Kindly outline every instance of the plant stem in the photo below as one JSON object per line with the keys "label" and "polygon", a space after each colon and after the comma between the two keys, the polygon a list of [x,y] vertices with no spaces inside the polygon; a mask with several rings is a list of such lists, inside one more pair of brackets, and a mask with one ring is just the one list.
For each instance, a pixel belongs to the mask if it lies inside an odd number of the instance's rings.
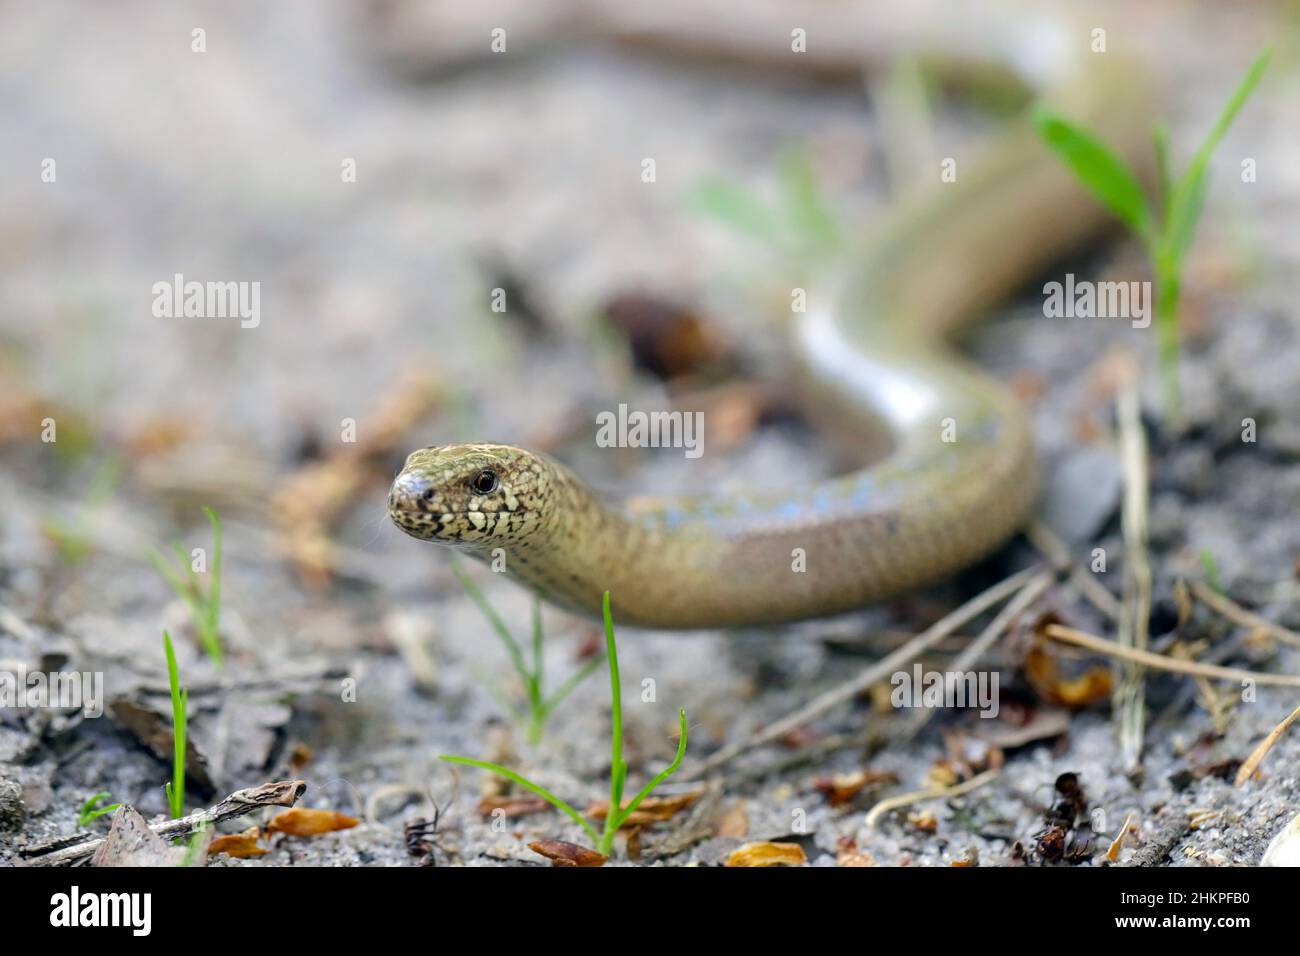
{"label": "plant stem", "polygon": [[186,723],[188,690],[182,691],[179,686],[178,672],[172,643],[168,632],[163,630],[164,644],[172,702],[173,720],[173,781],[167,785],[169,805],[173,818],[183,817],[185,781],[185,761],[187,749],[186,732]]}
{"label": "plant stem", "polygon": [[1165,411],[1176,428],[1182,417],[1179,360],[1180,337],[1178,322],[1178,306],[1180,295],[1180,282],[1177,269],[1169,265],[1157,266],[1156,324],[1157,328],[1159,361],[1162,377]]}
{"label": "plant stem", "polygon": [[216,669],[220,671],[224,667],[223,653],[220,640],[220,613],[222,562],[222,526],[216,513],[211,507],[204,505],[202,509],[212,526],[214,542],[205,620],[206,626],[200,628],[206,650]]}
{"label": "plant stem", "polygon": [[475,767],[493,772],[510,780],[541,797],[566,814],[584,830],[594,842],[599,842],[600,838],[588,822],[572,807],[546,789],[530,781],[519,774],[500,765],[465,757],[449,755],[442,755],[440,759],[447,762]]}
{"label": "plant stem", "polygon": [[623,760],[622,710],[621,703],[621,686],[614,630],[610,606],[610,596],[607,590],[602,598],[602,610],[607,649],[607,660],[611,683],[611,706],[612,738],[610,807],[606,816],[605,831],[596,850],[604,855],[609,855],[618,826],[618,815],[621,804],[627,768]]}

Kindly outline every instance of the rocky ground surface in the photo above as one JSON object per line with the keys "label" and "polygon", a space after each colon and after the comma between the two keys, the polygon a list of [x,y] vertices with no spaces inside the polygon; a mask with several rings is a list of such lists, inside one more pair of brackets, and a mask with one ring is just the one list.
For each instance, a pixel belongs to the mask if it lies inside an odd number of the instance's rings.
{"label": "rocky ground surface", "polygon": [[[723,178],[775,197],[782,155],[802,149],[842,223],[865,228],[892,197],[880,104],[857,88],[578,44],[426,78],[393,67],[374,23],[349,4],[230,4],[198,13],[181,5],[11,7],[0,35],[0,442],[0,660],[5,667],[102,673],[105,713],[0,708],[0,864],[78,829],[78,808],[99,791],[152,817],[166,813],[170,712],[161,633],[171,630],[191,715],[189,809],[277,778],[307,781],[302,805],[346,813],[359,825],[311,837],[271,836],[252,860],[213,855],[210,865],[411,865],[402,827],[440,806],[439,864],[542,864],[530,841],[590,842],[562,815],[506,801],[504,818],[480,807],[509,794],[492,776],[439,762],[447,752],[506,762],[580,807],[608,795],[609,681],[599,670],[556,709],[535,745],[501,703],[523,694],[502,646],[436,549],[404,537],[385,518],[385,483],[410,448],[470,438],[545,445],[608,491],[645,493],[815,477],[835,456],[800,420],[769,412],[750,386],[782,366],[778,314],[789,263],[695,210],[692,189]],[[627,756],[635,786],[672,759],[679,706],[692,727],[686,763],[662,794],[699,793],[690,807],[638,834],[642,863],[718,864],[746,841],[796,843],[815,866],[850,862],[853,847],[883,865],[1095,865],[1127,818],[1123,862],[1168,839],[1170,865],[1253,865],[1300,806],[1300,733],[1285,733],[1246,785],[1233,784],[1238,765],[1297,704],[1295,689],[1212,685],[1230,700],[1215,714],[1191,679],[1150,673],[1144,765],[1129,774],[1118,760],[1108,694],[1066,680],[1105,672],[1105,660],[1034,643],[1043,615],[1107,636],[1114,627],[1069,584],[1054,585],[996,647],[1004,702],[997,720],[945,713],[909,739],[908,716],[869,693],[776,745],[741,756],[703,784],[684,779],[694,764],[852,676],[971,596],[1039,556],[1020,540],[946,586],[838,619],[728,634],[619,630]],[[1183,370],[1188,430],[1175,439],[1160,423],[1155,371],[1144,392],[1153,444],[1149,539],[1156,586],[1152,635],[1199,658],[1272,673],[1300,673],[1300,649],[1199,606],[1180,624],[1177,582],[1218,575],[1229,594],[1279,625],[1300,629],[1300,315],[1296,310],[1300,251],[1290,214],[1300,187],[1293,116],[1300,76],[1292,50],[1280,46],[1269,76],[1216,159],[1205,219],[1188,271]],[[1035,286],[972,336],[970,352],[1032,402],[1046,478],[1041,514],[1085,567],[1100,547],[1111,557],[1101,585],[1118,595],[1123,567],[1113,389],[1115,355],[1135,351],[1153,371],[1153,336],[1120,323],[1047,318]],[[631,295],[687,306],[730,343],[729,372],[701,392],[723,425],[710,455],[594,448],[589,425],[600,408],[670,400],[662,380],[630,365],[625,341],[597,318],[617,298],[636,316],[651,310]],[[1253,55],[1280,31],[1281,13],[1152,4],[1136,24],[1164,76],[1176,156],[1188,157]],[[202,503],[223,515],[222,671],[201,648],[187,610],[148,555],[211,545]],[[152,286],[177,274],[262,282],[261,321],[155,318]],[[295,506],[310,515],[342,472],[349,502],[332,525],[336,574],[313,572],[309,540],[289,560],[276,518]],[[554,688],[601,648],[595,624],[546,609],[545,676]],[[928,121],[937,156],[973,149],[990,120],[942,101]],[[1053,271],[1142,279],[1141,251],[1119,239]],[[993,780],[963,796],[917,803],[866,822],[876,801],[1000,768]],[[511,584],[474,574],[515,634],[527,635],[531,601]],[[504,316],[488,308],[492,288],[507,287],[513,306]],[[938,669],[963,645],[955,640],[924,659]],[[40,442],[40,420],[58,421],[59,442]],[[1240,183],[1241,158],[1257,160],[1257,182]],[[353,419],[363,456],[339,441]],[[206,29],[207,53],[190,51],[195,24]],[[222,825],[230,833],[267,819],[260,813]],[[657,158],[656,182],[641,181],[643,158]],[[56,159],[56,181],[40,181],[45,158]],[[818,750],[838,734],[857,742]]]}

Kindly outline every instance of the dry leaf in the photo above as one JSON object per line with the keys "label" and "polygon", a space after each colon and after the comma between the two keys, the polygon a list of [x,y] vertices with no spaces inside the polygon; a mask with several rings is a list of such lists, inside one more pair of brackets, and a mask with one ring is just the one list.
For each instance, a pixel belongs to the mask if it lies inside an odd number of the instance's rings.
{"label": "dry leaf", "polygon": [[353,828],[359,824],[359,820],[336,811],[311,808],[294,808],[283,811],[271,820],[267,827],[267,835],[278,832],[294,836],[311,836],[329,832]]}
{"label": "dry leaf", "polygon": [[933,787],[946,789],[952,787],[961,782],[963,778],[963,769],[948,760],[937,760],[932,764],[927,773],[927,783]]}
{"label": "dry leaf", "polygon": [[[174,753],[174,743],[172,733],[172,715],[152,706],[126,697],[120,697],[109,703],[108,714],[113,721],[127,730],[158,757],[170,766]],[[214,788],[207,758],[197,747],[193,730],[193,715],[191,711],[191,731],[186,741],[186,767],[187,785],[197,784],[197,789],[202,793],[210,793]]]}
{"label": "dry leaf", "polygon": [[873,856],[865,850],[860,850],[852,837],[844,836],[838,839],[836,865],[840,867],[874,867],[878,865]]}
{"label": "dry leaf", "polygon": [[715,837],[732,838],[743,838],[748,835],[748,816],[743,802],[738,802],[719,816],[715,824],[714,833]]}
{"label": "dry leaf", "polygon": [[264,855],[269,851],[258,844],[261,833],[259,826],[253,826],[238,834],[219,836],[213,839],[209,846],[209,855],[225,854],[237,858],[248,858]]}
{"label": "dry leaf", "polygon": [[299,772],[312,762],[315,756],[313,748],[302,742],[296,742],[290,753],[289,760],[290,767],[295,773]]}
{"label": "dry leaf", "polygon": [[720,327],[687,307],[649,294],[626,292],[614,296],[604,304],[603,311],[612,326],[625,335],[635,365],[665,380],[699,372],[724,360],[727,349]]}
{"label": "dry leaf", "polygon": [[476,810],[482,817],[490,817],[500,810],[506,818],[516,818],[548,810],[552,805],[542,797],[530,794],[522,795],[484,796],[478,803]]}
{"label": "dry leaf", "polygon": [[1126,835],[1131,831],[1136,832],[1136,828],[1132,827],[1132,815],[1126,816],[1126,818],[1115,839],[1110,845],[1105,855],[1108,861],[1113,863],[1118,861],[1120,851]]}
{"label": "dry leaf", "polygon": [[801,846],[795,843],[752,842],[744,845],[732,852],[724,865],[730,867],[798,866],[807,863],[806,856]]}
{"label": "dry leaf", "polygon": [[897,783],[898,779],[894,773],[888,771],[870,770],[862,770],[857,772],[820,777],[813,780],[813,785],[826,799],[829,804],[834,807],[851,803],[865,788],[888,784]]}
{"label": "dry leaf", "polygon": [[1279,725],[1274,728],[1241,765],[1237,772],[1234,786],[1241,787],[1253,776],[1266,755],[1279,738],[1300,715],[1300,707],[1296,707]]}
{"label": "dry leaf", "polygon": [[94,853],[90,864],[95,867],[167,867],[180,865],[187,852],[185,847],[172,847],[149,827],[147,821],[132,807],[123,804],[113,815],[111,828],[107,837]]}
{"label": "dry leaf", "polygon": [[[679,795],[657,797],[652,796],[644,799],[622,824],[620,828],[645,825],[668,820],[693,803],[704,793],[703,789]],[[599,820],[605,820],[609,806],[609,800],[592,802],[587,809],[587,815]],[[621,804],[624,809],[631,803],[630,797]]]}
{"label": "dry leaf", "polygon": [[938,823],[937,819],[931,811],[922,811],[914,813],[908,815],[908,821],[915,829],[928,833],[934,833],[937,831]]}
{"label": "dry leaf", "polygon": [[1009,750],[1064,734],[1069,730],[1069,715],[1066,710],[1044,707],[1033,711],[1026,722],[1018,724],[1000,719],[992,721],[981,721],[973,731],[974,736],[1000,749]]}
{"label": "dry leaf", "polygon": [[545,840],[528,843],[529,849],[551,860],[555,867],[600,867],[606,862],[607,857],[591,849],[567,842],[554,840]]}
{"label": "dry leaf", "polygon": [[1041,647],[1034,647],[1029,650],[1025,657],[1024,666],[1026,678],[1041,699],[1078,710],[1110,698],[1112,690],[1112,677],[1110,668],[1098,665],[1073,678],[1063,678],[1060,673],[1058,658]]}

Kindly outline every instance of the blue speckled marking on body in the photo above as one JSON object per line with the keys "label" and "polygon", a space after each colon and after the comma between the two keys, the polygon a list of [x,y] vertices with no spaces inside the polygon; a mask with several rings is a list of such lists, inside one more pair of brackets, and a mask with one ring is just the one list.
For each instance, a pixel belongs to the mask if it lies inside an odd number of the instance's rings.
{"label": "blue speckled marking on body", "polygon": [[875,491],[874,484],[870,476],[864,476],[854,483],[851,498],[851,505],[855,508],[865,508],[870,502]]}

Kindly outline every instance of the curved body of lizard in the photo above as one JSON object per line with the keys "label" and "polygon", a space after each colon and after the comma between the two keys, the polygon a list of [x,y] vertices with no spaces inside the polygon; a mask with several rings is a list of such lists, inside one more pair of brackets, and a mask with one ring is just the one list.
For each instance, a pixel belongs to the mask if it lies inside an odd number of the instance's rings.
{"label": "curved body of lizard", "polygon": [[[413,451],[389,492],[389,514],[405,532],[488,559],[501,553],[509,573],[557,604],[598,615],[606,588],[619,622],[667,628],[720,627],[768,623],[842,612],[942,578],[990,553],[1020,527],[1035,500],[1035,455],[1026,418],[1007,389],[950,351],[946,338],[1105,223],[1103,213],[1037,138],[1029,122],[1014,121],[980,157],[962,161],[955,178],[905,199],[832,285],[809,289],[810,309],[794,326],[801,380],[810,403],[835,416],[836,434],[885,436],[889,449],[882,459],[861,470],[810,486],[740,496],[679,499],[631,512],[599,497],[566,467],[542,455],[505,445],[469,444]],[[1078,58],[1053,64],[1050,81],[1039,93],[1057,108],[1089,124],[1139,168],[1149,132],[1147,83],[1138,65],[1115,54],[1090,56],[1081,31]]]}

